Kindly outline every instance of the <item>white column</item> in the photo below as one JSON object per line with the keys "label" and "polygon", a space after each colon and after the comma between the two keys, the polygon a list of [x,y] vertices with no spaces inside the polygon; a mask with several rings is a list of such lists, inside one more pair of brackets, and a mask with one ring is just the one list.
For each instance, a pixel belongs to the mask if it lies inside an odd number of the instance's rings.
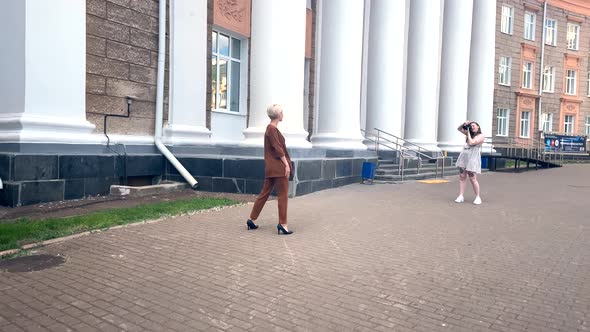
{"label": "white column", "polygon": [[466,137],[455,129],[463,122],[467,120],[467,100],[471,35],[473,0],[445,0],[443,34],[440,95],[439,102],[438,131],[439,149],[457,153],[462,150]]}
{"label": "white column", "polygon": [[333,149],[346,149],[363,150],[367,147],[362,143],[363,137],[360,132],[360,105],[362,54],[363,22],[364,2],[357,0],[322,1],[321,18],[321,44],[320,63],[318,119],[317,132],[312,138],[313,147]]}
{"label": "white column", "polygon": [[250,82],[250,103],[249,126],[244,132],[245,138],[241,145],[250,146],[262,146],[264,133],[269,121],[266,112],[268,105],[277,103],[283,106],[284,118],[279,128],[285,137],[287,147],[311,148],[311,144],[307,140],[308,134],[303,125],[303,106],[306,15],[306,1],[252,0]]}
{"label": "white column", "polygon": [[24,143],[31,142],[56,143],[77,143],[96,142],[91,133],[95,127],[86,120],[85,106],[86,38],[86,2],[65,0],[4,0],[0,6],[0,44],[2,48],[0,55],[0,142]]}
{"label": "white column", "polygon": [[368,82],[369,46],[370,26],[371,4],[372,0],[364,0],[363,37],[363,43],[361,75],[360,114],[360,128],[367,128],[367,103],[368,95],[367,90]]}
{"label": "white column", "polygon": [[493,103],[494,94],[495,56],[495,35],[496,13],[496,0],[487,0],[485,1],[474,1],[471,51],[470,64],[468,98],[468,110],[467,117],[468,119],[479,123],[483,134],[487,137],[492,137]]}
{"label": "white column", "polygon": [[370,131],[377,128],[401,137],[402,121],[402,111],[404,87],[405,36],[406,12],[406,1],[372,0],[371,5],[368,65],[367,92],[367,111],[366,130]]}
{"label": "white column", "polygon": [[440,64],[442,16],[442,0],[411,0],[408,43],[406,108],[405,119],[405,138],[411,142],[433,151],[440,151],[437,146],[436,136],[438,108],[438,95]]}
{"label": "white column", "polygon": [[164,129],[164,142],[170,144],[197,144],[208,143],[211,133],[206,127],[206,93],[208,80],[207,75],[207,1],[172,0],[170,4],[170,65],[169,116],[168,123]]}

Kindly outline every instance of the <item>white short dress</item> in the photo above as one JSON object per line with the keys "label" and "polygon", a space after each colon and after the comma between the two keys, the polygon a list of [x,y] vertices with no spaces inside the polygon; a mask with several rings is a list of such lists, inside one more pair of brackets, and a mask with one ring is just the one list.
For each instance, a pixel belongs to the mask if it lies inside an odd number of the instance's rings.
{"label": "white short dress", "polygon": [[456,162],[456,166],[461,169],[471,172],[479,174],[481,173],[481,148],[483,143],[471,146],[469,144],[465,143],[463,151],[460,154]]}

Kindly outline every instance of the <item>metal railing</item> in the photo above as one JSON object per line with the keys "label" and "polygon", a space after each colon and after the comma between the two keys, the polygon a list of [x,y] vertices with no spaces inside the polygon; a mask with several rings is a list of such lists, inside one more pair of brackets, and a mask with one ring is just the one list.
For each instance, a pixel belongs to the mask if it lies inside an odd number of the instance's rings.
{"label": "metal railing", "polygon": [[530,162],[541,162],[559,165],[563,164],[563,154],[555,151],[546,150],[544,143],[542,140],[534,138],[524,138],[509,136],[498,136],[494,137],[486,137],[484,141],[484,146],[488,147],[482,151],[492,154],[496,152],[493,150],[500,150],[502,157],[526,160]]}
{"label": "metal railing", "polygon": [[439,152],[431,151],[397,136],[374,127],[376,133],[367,131],[360,129],[366,139],[374,143],[376,153],[379,154],[379,148],[387,147],[386,151],[390,151],[397,153],[398,165],[398,174],[403,182],[406,169],[409,169],[409,160],[416,160],[416,174],[420,174],[423,159],[430,160],[434,160],[436,165],[435,174],[435,178],[438,178],[439,168],[439,163],[441,170],[441,177],[444,177],[445,169],[445,157]]}

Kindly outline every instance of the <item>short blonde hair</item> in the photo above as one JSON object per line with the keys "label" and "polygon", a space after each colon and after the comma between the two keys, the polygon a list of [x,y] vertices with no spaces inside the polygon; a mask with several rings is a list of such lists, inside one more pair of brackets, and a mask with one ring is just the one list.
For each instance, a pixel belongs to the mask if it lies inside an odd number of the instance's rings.
{"label": "short blonde hair", "polygon": [[282,110],[282,106],[279,104],[274,104],[267,107],[267,114],[270,119],[273,120],[279,118],[280,113]]}

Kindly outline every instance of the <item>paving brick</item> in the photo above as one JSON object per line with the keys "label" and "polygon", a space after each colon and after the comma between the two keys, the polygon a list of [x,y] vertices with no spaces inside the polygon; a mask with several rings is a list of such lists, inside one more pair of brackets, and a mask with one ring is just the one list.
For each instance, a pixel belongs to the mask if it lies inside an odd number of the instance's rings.
{"label": "paving brick", "polygon": [[[290,224],[296,233],[289,237],[277,236],[273,229],[277,216],[276,201],[270,201],[259,220],[261,228],[255,231],[245,231],[242,223],[251,206],[246,205],[94,234],[41,248],[40,252],[68,256],[68,262],[58,268],[26,274],[0,272],[0,297],[9,301],[0,301],[0,330],[34,329],[40,325],[47,329],[99,330],[300,331],[582,331],[588,328],[590,297],[583,292],[590,287],[589,232],[584,228],[586,202],[566,184],[590,185],[590,178],[583,176],[590,166],[576,165],[564,168],[519,174],[489,173],[479,178],[485,198],[481,206],[452,203],[458,182],[436,185],[407,183],[402,186],[379,185],[369,186],[352,185],[295,198],[289,202]],[[555,196],[560,198],[560,209],[548,208]],[[552,187],[552,195],[548,196],[544,188]]]}

